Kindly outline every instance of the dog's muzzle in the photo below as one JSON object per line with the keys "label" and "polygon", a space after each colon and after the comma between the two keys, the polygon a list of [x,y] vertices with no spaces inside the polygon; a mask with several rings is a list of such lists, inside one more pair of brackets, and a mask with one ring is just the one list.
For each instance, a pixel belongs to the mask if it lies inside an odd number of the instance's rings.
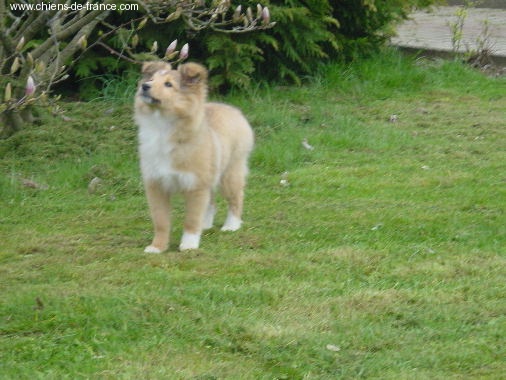
{"label": "dog's muzzle", "polygon": [[141,86],[140,96],[143,101],[148,104],[156,104],[161,102],[159,100],[154,98],[150,95],[151,85],[147,83],[143,83]]}

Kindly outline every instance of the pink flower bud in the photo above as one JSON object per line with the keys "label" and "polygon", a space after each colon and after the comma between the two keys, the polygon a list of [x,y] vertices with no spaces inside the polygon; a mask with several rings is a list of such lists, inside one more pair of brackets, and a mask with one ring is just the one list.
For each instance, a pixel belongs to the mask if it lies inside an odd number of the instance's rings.
{"label": "pink flower bud", "polygon": [[182,50],[181,48],[179,59],[182,60],[186,59],[188,57],[189,51],[189,46],[187,42],[184,46],[183,44]]}
{"label": "pink flower bud", "polygon": [[30,75],[27,79],[26,85],[25,88],[25,94],[26,96],[30,96],[34,94],[36,89],[35,83],[33,77],[31,76]]}
{"label": "pink flower bud", "polygon": [[175,39],[175,40],[171,42],[169,46],[167,47],[165,55],[168,56],[174,52],[176,48],[177,44],[177,39]]}
{"label": "pink flower bud", "polygon": [[262,11],[262,20],[264,25],[265,25],[269,24],[270,18],[270,13],[268,8],[266,6]]}

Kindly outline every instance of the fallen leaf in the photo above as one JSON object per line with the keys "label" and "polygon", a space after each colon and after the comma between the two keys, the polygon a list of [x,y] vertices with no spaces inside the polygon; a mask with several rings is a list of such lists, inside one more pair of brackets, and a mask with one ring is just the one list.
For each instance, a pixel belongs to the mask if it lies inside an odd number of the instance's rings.
{"label": "fallen leaf", "polygon": [[341,350],[340,347],[332,344],[327,344],[326,347],[327,350],[335,352],[339,352]]}
{"label": "fallen leaf", "polygon": [[382,228],[383,226],[383,224],[379,224],[375,225],[375,226],[371,228],[371,231],[376,231]]}
{"label": "fallen leaf", "polygon": [[308,143],[308,142],[307,138],[304,138],[302,142],[302,145],[305,149],[310,150],[314,150],[314,147]]}
{"label": "fallen leaf", "polygon": [[28,179],[21,179],[21,182],[24,187],[40,190],[46,190],[49,188],[47,187],[49,186],[40,184],[32,180]]}

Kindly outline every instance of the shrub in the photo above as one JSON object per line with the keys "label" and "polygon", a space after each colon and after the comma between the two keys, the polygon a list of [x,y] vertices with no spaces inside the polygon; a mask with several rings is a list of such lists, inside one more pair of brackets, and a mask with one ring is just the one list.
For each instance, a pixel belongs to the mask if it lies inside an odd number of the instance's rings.
{"label": "shrub", "polygon": [[[427,7],[439,0],[260,0],[264,6],[268,6],[271,13],[271,19],[277,23],[274,28],[253,33],[230,34],[208,29],[196,32],[185,29],[182,23],[174,22],[164,26],[162,32],[159,26],[148,26],[139,33],[139,44],[147,48],[156,40],[162,46],[177,38],[189,41],[191,47],[191,59],[200,61],[206,64],[212,72],[211,86],[216,89],[225,90],[231,87],[247,87],[252,80],[285,81],[300,83],[305,76],[315,73],[320,66],[332,60],[349,60],[372,53],[382,46],[395,31],[395,23],[406,17],[413,7]],[[104,59],[103,52],[95,53],[84,58],[78,65],[78,74],[82,77],[87,75],[116,72],[120,73],[130,65],[114,59]],[[243,2],[233,2],[242,5],[243,12],[248,6],[255,12],[257,1],[247,0]],[[113,15],[118,20],[108,20],[111,22],[120,21],[121,16]],[[235,11],[231,7],[229,17]]]}
{"label": "shrub", "polygon": [[[336,19],[332,17],[332,10],[329,0],[271,0],[268,4],[272,16],[272,20],[276,22],[276,26],[269,30],[252,34],[230,35],[218,37],[210,30],[200,36],[198,44],[202,59],[217,76],[213,84],[221,88],[232,86],[244,86],[249,84],[249,77],[244,78],[244,74],[252,74],[254,79],[267,80],[288,80],[299,84],[302,76],[313,72],[320,62],[329,58],[329,52],[336,52],[339,48],[335,33],[339,24]],[[253,7],[256,2],[250,1],[245,5]]]}
{"label": "shrub", "polygon": [[[376,52],[395,32],[395,23],[405,18],[414,7],[427,7],[439,0],[270,0],[265,3],[271,11],[273,21],[278,24],[272,29],[251,34],[219,35],[210,31],[196,35],[192,43],[198,47],[199,56],[192,56],[204,61],[214,73],[213,85],[222,89],[232,86],[242,87],[248,85],[251,77],[257,80],[286,80],[299,84],[303,77],[314,73],[323,64],[333,60],[349,60]],[[253,8],[256,2],[250,1],[244,4]]]}
{"label": "shrub", "polygon": [[[120,7],[114,10],[117,0],[106,0],[90,8],[86,7],[79,1],[69,5],[68,2],[58,2],[50,7],[45,2],[41,8],[38,0],[29,0],[19,3],[13,0],[0,0],[0,120],[0,138],[8,137],[20,130],[24,124],[33,122],[33,108],[44,104],[49,94],[58,83],[68,78],[68,71],[75,61],[79,62],[73,74],[81,78],[87,75],[109,73],[111,68],[119,68],[124,60],[138,64],[147,59],[157,59],[158,43],[153,43],[148,52],[138,51],[139,33],[149,20],[156,25],[156,37],[160,36],[160,31],[166,25],[183,23],[185,31],[212,29],[216,31],[235,33],[243,31],[264,30],[271,27],[268,10],[259,6],[257,17],[241,14],[232,14],[231,0],[204,1],[200,0],[178,0],[174,1],[154,0],[147,2],[135,0],[127,7]],[[171,51],[163,49],[166,60],[179,62],[187,58],[187,44],[180,52],[171,46]],[[126,15],[126,9],[135,5],[136,10]],[[97,55],[97,46],[106,48]],[[93,83],[82,81],[88,84],[88,89],[93,89]],[[83,58],[82,53],[87,51],[88,55]]]}
{"label": "shrub", "polygon": [[427,7],[439,1],[437,0],[363,0],[359,1],[353,0],[334,0],[333,4],[332,15],[339,23],[340,27],[336,34],[336,38],[341,49],[340,53],[342,57],[349,60],[359,56],[367,55],[379,49],[395,32],[395,27],[396,23],[406,18],[410,11],[416,7],[420,8]]}

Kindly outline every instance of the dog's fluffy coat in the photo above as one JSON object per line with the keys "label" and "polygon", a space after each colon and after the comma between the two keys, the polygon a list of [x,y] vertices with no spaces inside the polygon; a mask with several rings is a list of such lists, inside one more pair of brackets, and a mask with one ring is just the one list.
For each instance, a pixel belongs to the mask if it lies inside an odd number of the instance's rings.
{"label": "dog's fluffy coat", "polygon": [[207,70],[199,64],[187,63],[174,70],[166,62],[150,62],[143,65],[142,74],[135,100],[135,120],[139,127],[139,149],[141,168],[147,198],[154,227],[154,237],[151,245],[146,247],[145,252],[160,253],[167,249],[169,241],[170,225],[170,197],[177,192],[183,194],[185,201],[185,213],[184,228],[180,250],[199,248],[201,230],[212,227],[215,211],[214,192],[218,185],[228,204],[228,216],[221,230],[234,231],[240,228],[248,157],[253,147],[253,131],[240,110],[225,104],[207,102]]}

